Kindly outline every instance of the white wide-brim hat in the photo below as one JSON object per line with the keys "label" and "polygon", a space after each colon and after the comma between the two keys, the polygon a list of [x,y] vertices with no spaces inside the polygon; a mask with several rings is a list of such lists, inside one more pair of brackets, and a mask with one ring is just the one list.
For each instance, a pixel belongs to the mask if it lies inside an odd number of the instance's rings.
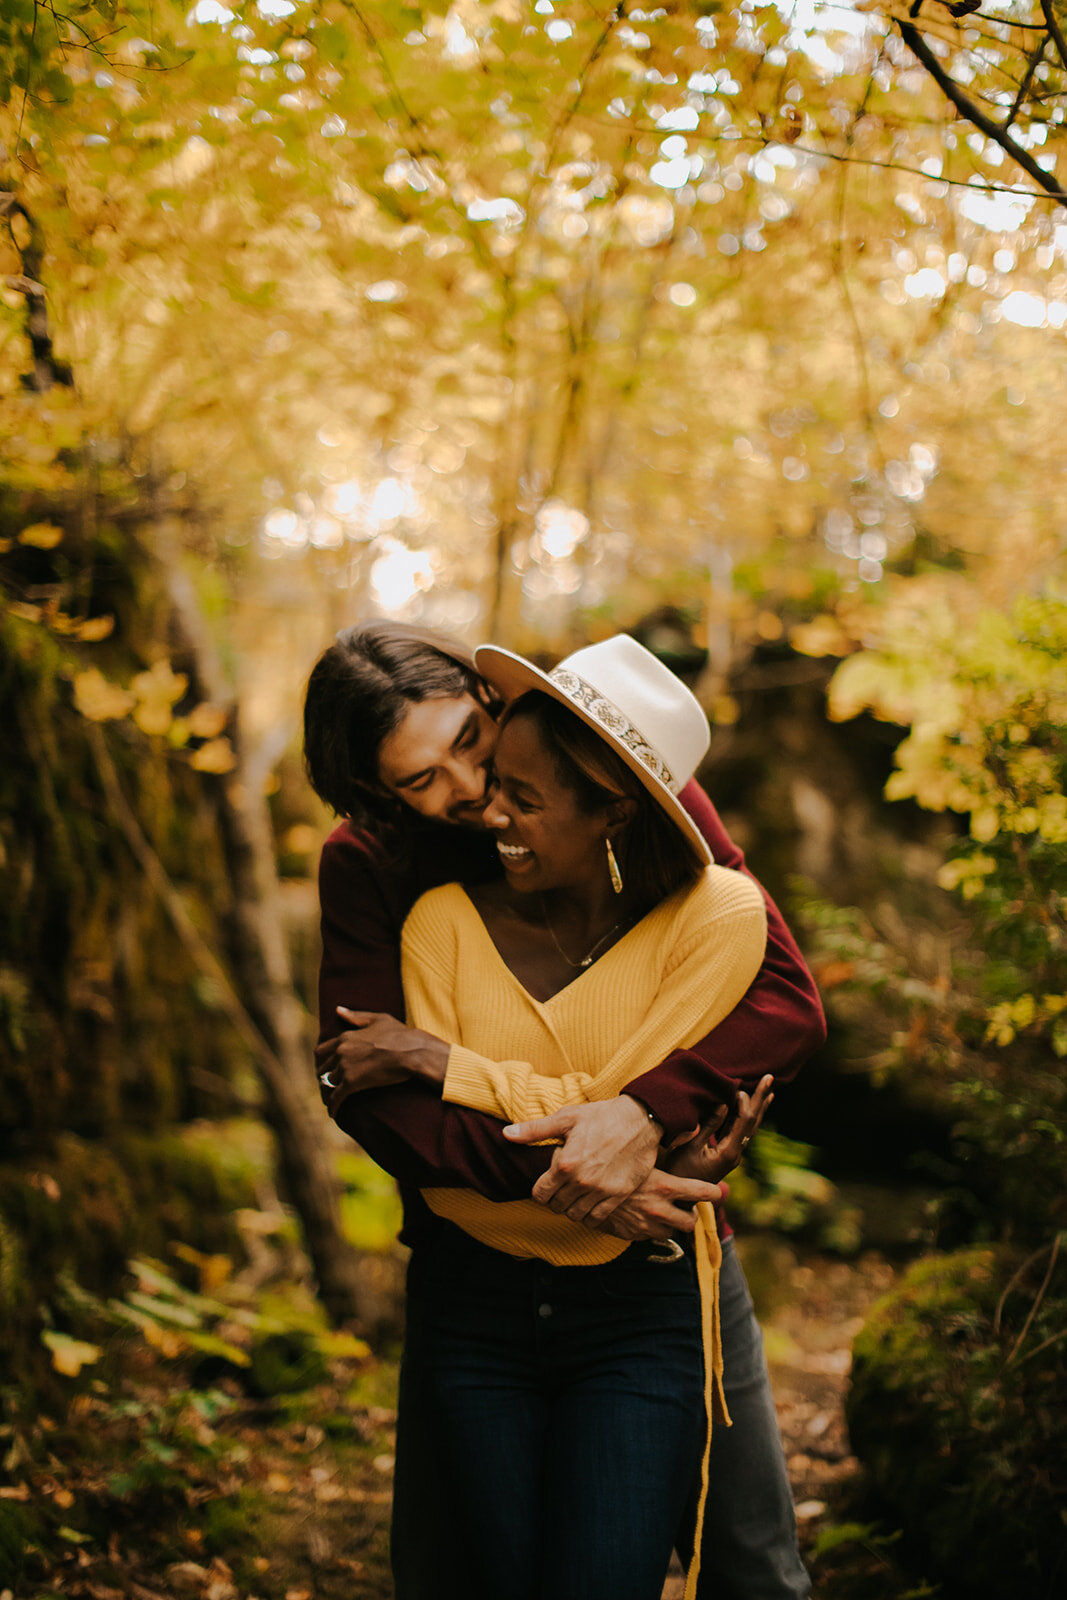
{"label": "white wide-brim hat", "polygon": [[572,653],[547,674],[519,655],[488,644],[475,649],[476,670],[509,701],[528,691],[537,689],[568,707],[615,750],[706,863],[713,861],[707,842],[677,797],[708,751],[710,736],[708,721],[696,698],[662,662],[629,635],[617,635]]}

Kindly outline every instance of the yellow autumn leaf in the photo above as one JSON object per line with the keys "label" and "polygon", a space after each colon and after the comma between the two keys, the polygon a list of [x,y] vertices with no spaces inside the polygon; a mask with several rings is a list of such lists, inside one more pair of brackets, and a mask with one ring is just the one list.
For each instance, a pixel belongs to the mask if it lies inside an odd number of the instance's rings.
{"label": "yellow autumn leaf", "polygon": [[53,1368],[64,1376],[76,1377],[84,1366],[96,1363],[102,1355],[101,1347],[50,1329],[42,1331],[41,1340],[51,1352]]}
{"label": "yellow autumn leaf", "polygon": [[150,669],[137,674],[132,681],[131,687],[138,698],[147,701],[159,701],[171,706],[182,698],[189,684],[186,675],[173,672],[168,662],[161,660]]}
{"label": "yellow autumn leaf", "polygon": [[202,702],[188,714],[188,731],[190,736],[207,740],[215,739],[222,733],[227,721],[227,713],[225,709],[209,702]]}
{"label": "yellow autumn leaf", "polygon": [[107,638],[112,634],[115,626],[115,618],[109,614],[88,619],[81,623],[76,631],[79,639],[85,642],[97,642]]}
{"label": "yellow autumn leaf", "polygon": [[997,836],[1000,828],[1000,820],[995,810],[990,807],[982,807],[972,812],[970,822],[970,830],[972,837],[981,842],[987,843]]}
{"label": "yellow autumn leaf", "polygon": [[135,723],[145,734],[157,736],[165,734],[171,726],[172,718],[170,703],[162,698],[153,698],[140,701],[133,714]]}
{"label": "yellow autumn leaf", "polygon": [[56,525],[42,522],[30,525],[22,530],[18,536],[19,543],[44,550],[54,549],[64,538],[64,530]]}
{"label": "yellow autumn leaf", "polygon": [[215,774],[223,774],[233,770],[236,764],[236,758],[228,738],[219,738],[209,741],[194,752],[191,759],[192,766],[198,771]]}
{"label": "yellow autumn leaf", "polygon": [[96,667],[76,674],[73,681],[75,707],[82,715],[93,721],[104,721],[125,716],[135,703],[135,698],[130,692],[111,682]]}
{"label": "yellow autumn leaf", "polygon": [[371,1353],[371,1348],[365,1341],[344,1330],[331,1330],[320,1334],[318,1340],[319,1347],[325,1357],[332,1359],[365,1360]]}
{"label": "yellow autumn leaf", "polygon": [[181,1334],[175,1330],[164,1327],[146,1317],[141,1329],[145,1341],[152,1347],[158,1350],[166,1359],[175,1359],[184,1353],[187,1345]]}
{"label": "yellow autumn leaf", "polygon": [[6,606],[6,615],[30,622],[39,622],[42,615],[42,608],[38,605],[20,602],[11,602]]}

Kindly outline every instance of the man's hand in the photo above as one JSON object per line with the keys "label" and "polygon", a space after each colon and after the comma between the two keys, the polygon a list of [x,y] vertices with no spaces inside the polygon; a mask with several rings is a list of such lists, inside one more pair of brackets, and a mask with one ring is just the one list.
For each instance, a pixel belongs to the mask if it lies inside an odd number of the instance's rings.
{"label": "man's hand", "polygon": [[679,1178],[657,1169],[652,1171],[636,1191],[618,1203],[597,1230],[629,1241],[650,1239],[665,1240],[679,1233],[689,1233],[694,1230],[696,1219],[693,1207],[704,1200],[715,1205],[723,1196],[723,1189],[716,1184]]}
{"label": "man's hand", "polygon": [[[601,1224],[653,1171],[663,1131],[638,1101],[624,1094],[614,1099],[566,1107],[550,1116],[504,1128],[505,1136],[517,1143],[537,1143],[558,1137],[563,1143],[553,1156],[551,1166],[532,1189],[532,1198],[574,1221]],[[641,1234],[633,1237],[667,1237]]]}
{"label": "man's hand", "polygon": [[413,1076],[439,1085],[444,1082],[450,1048],[445,1042],[422,1030],[410,1028],[388,1014],[352,1010],[339,1006],[337,1011],[352,1027],[315,1049],[321,1094],[331,1117],[335,1118],[347,1098],[358,1091],[392,1084]]}

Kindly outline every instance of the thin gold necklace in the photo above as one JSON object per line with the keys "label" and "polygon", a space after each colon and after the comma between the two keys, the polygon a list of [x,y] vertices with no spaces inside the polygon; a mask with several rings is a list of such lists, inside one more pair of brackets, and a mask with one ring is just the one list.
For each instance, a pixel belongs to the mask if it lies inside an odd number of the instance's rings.
{"label": "thin gold necklace", "polygon": [[568,966],[575,970],[584,970],[592,964],[598,950],[621,928],[633,918],[621,918],[592,945],[586,954],[578,961],[572,960],[563,948],[554,929],[548,914],[543,893],[540,900],[545,925],[557,950]]}

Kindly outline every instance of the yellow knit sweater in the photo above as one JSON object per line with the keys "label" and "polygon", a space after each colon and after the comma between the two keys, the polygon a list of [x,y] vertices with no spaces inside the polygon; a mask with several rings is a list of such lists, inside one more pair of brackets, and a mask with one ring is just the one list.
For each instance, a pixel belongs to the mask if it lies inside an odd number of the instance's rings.
{"label": "yellow knit sweater", "polygon": [[[510,1121],[529,1120],[578,1102],[613,1098],[633,1079],[658,1064],[668,1050],[694,1044],[730,1013],[757,974],[765,947],[765,908],[757,885],[741,873],[714,866],[656,907],[594,964],[547,1001],[534,1000],[503,961],[466,892],[455,883],[428,892],[413,907],[402,933],[403,982],[409,1022],[452,1043],[443,1098]],[[519,1256],[536,1255],[556,1265],[604,1263],[627,1247],[622,1241],[596,1234],[531,1201],[494,1202],[462,1189],[428,1189],[424,1195],[432,1208],[487,1244]]]}
{"label": "yellow knit sweater", "polygon": [[[428,892],[413,907],[402,933],[403,982],[409,1022],[452,1043],[443,1098],[512,1121],[532,1119],[576,1102],[613,1098],[672,1049],[694,1044],[729,1014],[751,984],[763,960],[766,928],[764,900],[753,881],[732,870],[710,866],[697,881],[662,902],[595,963],[547,1001],[534,1000],[503,961],[465,890],[454,883]],[[472,1191],[433,1187],[422,1191],[430,1207],[483,1243],[518,1257],[536,1256],[558,1266],[604,1264],[627,1249],[626,1242],[587,1229],[532,1201],[494,1202]],[[718,1322],[718,1271],[721,1255],[712,1207],[697,1207],[697,1263],[703,1313],[709,1431],[715,1401],[725,1415]],[[685,1594],[695,1593],[700,1537]]]}

